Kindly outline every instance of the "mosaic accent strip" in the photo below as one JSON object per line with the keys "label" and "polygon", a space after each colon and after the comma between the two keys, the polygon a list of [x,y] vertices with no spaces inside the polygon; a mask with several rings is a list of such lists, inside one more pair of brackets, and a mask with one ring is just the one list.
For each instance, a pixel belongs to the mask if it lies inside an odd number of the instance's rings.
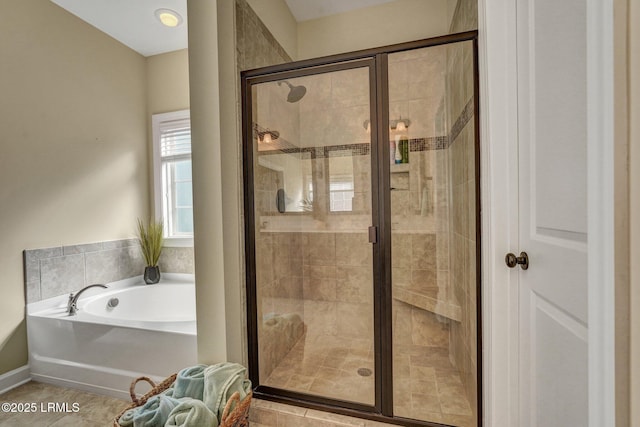
{"label": "mosaic accent strip", "polygon": [[453,143],[467,124],[473,117],[475,112],[474,102],[474,98],[471,97],[460,115],[452,127],[449,137],[449,146]]}
{"label": "mosaic accent strip", "polygon": [[415,152],[435,150],[446,149],[449,145],[449,138],[446,136],[440,136],[438,137],[423,138],[411,139],[409,140],[410,152]]}
{"label": "mosaic accent strip", "polygon": [[298,154],[302,157],[314,159],[320,158],[352,156],[365,155],[370,155],[370,143],[361,143],[359,144],[344,144],[332,146],[316,147],[292,147],[261,151],[259,153],[260,155],[289,154]]}
{"label": "mosaic accent strip", "polygon": [[[259,150],[259,155],[288,154],[294,154],[309,155],[313,159],[320,158],[349,156],[370,155],[370,143],[343,144],[331,146],[317,147],[306,147],[300,148],[282,138],[278,138],[268,149]],[[462,112],[453,125],[449,136],[442,136],[423,138],[414,138],[409,140],[410,152],[416,152],[446,149],[453,143],[470,120],[474,117],[475,109],[474,98],[471,97]],[[261,131],[265,130],[255,123],[254,127]]]}
{"label": "mosaic accent strip", "polygon": [[[370,143],[361,143],[359,144],[344,144],[331,146],[317,147],[307,147],[299,148],[291,147],[260,151],[259,155],[290,154],[299,154],[302,156],[313,159],[319,158],[369,155],[371,151]],[[415,152],[445,149],[449,147],[449,138],[445,136],[422,138],[409,139],[410,151]]]}

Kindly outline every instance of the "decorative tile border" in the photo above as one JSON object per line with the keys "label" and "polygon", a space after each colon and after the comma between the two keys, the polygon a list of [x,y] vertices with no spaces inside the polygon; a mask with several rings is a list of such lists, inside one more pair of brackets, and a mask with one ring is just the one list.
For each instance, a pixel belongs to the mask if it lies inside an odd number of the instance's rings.
{"label": "decorative tile border", "polygon": [[475,98],[471,97],[465,106],[465,107],[456,121],[452,127],[449,137],[449,146],[453,143],[467,124],[474,116],[475,110],[474,104],[474,99]]}
{"label": "decorative tile border", "polygon": [[439,136],[437,137],[410,139],[409,142],[410,148],[410,152],[415,152],[435,150],[446,149],[449,145],[449,138],[446,136]]}
{"label": "decorative tile border", "polygon": [[[298,147],[285,140],[277,140],[269,150],[259,151],[259,155],[294,154],[309,155],[311,159],[333,157],[368,155],[370,154],[370,143],[365,143],[343,144],[330,146],[316,147]],[[409,140],[410,148],[410,152],[416,152],[447,149],[456,139],[467,124],[474,116],[475,111],[474,98],[471,97],[452,127],[449,136],[442,136],[423,138],[414,138]],[[260,130],[264,129],[256,124],[255,126]]]}
{"label": "decorative tile border", "polygon": [[[369,143],[357,143],[355,144],[344,144],[331,146],[317,147],[291,148],[283,148],[264,151],[259,152],[260,155],[290,154],[299,154],[304,157],[314,159],[318,158],[369,155],[371,151]],[[445,149],[449,147],[449,138],[445,136],[421,138],[410,139],[410,152],[416,152]]]}

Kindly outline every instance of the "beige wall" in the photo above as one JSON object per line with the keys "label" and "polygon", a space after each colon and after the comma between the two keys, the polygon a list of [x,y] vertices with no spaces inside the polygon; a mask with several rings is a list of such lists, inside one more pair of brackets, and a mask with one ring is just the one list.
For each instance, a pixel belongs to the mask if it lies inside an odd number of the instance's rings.
{"label": "beige wall", "polygon": [[447,34],[449,29],[450,2],[455,0],[396,0],[396,1],[376,6],[298,23],[298,59],[312,58],[422,39]]}
{"label": "beige wall", "polygon": [[640,424],[640,265],[637,261],[640,257],[640,115],[640,29],[637,25],[640,21],[640,3],[634,0],[628,0],[628,34],[627,38],[628,48],[628,102],[629,136],[628,134],[630,165],[629,193],[630,199],[630,237],[631,241],[630,256],[630,273],[631,299],[630,297],[631,313],[630,323],[631,327],[631,356],[631,416],[630,425],[635,426]]}
{"label": "beige wall", "polygon": [[259,17],[262,22],[268,27],[273,36],[292,59],[297,60],[298,44],[297,23],[284,0],[246,0],[249,5]]}
{"label": "beige wall", "polygon": [[187,109],[189,108],[189,80],[188,49],[181,50],[158,55],[151,56],[147,58],[147,107],[149,115],[149,123],[151,114],[168,112]]}
{"label": "beige wall", "polygon": [[0,266],[0,374],[27,363],[26,336],[23,324],[25,310],[22,253],[23,249],[125,238],[133,235],[136,217],[148,216],[145,74],[145,59],[47,0],[6,2],[0,21],[3,35],[0,39],[0,116],[2,120],[0,143]]}

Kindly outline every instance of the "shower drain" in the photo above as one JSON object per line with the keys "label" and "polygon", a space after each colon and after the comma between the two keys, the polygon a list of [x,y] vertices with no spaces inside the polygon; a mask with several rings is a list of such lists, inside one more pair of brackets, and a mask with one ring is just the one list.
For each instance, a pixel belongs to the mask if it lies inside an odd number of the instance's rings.
{"label": "shower drain", "polygon": [[372,370],[368,368],[359,368],[357,371],[358,375],[365,377],[373,375],[372,374]]}

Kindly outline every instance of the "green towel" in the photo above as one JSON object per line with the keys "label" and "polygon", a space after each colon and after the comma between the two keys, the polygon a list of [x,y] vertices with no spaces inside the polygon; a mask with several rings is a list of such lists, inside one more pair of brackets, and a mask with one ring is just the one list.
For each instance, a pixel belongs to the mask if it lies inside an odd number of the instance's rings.
{"label": "green towel", "polygon": [[173,398],[163,394],[159,394],[150,398],[139,410],[133,417],[133,427],[163,427],[171,412],[180,402]]}
{"label": "green towel", "polygon": [[173,385],[173,397],[177,399],[185,397],[188,397],[200,400],[203,400],[204,376],[204,370],[208,365],[196,365],[194,366],[182,369],[178,374],[176,380]]}
{"label": "green towel", "polygon": [[[139,406],[128,410],[122,415],[118,421],[121,427],[128,427],[133,426],[134,422],[134,417],[141,411],[142,406]],[[170,397],[172,397],[174,391],[173,386],[169,388],[160,394]]]}
{"label": "green towel", "polygon": [[118,422],[119,423],[121,427],[126,427],[133,426],[133,421],[135,416],[136,416],[140,409],[140,407],[136,407],[126,411],[119,419]]}
{"label": "green towel", "polygon": [[203,400],[205,404],[214,414],[218,420],[220,420],[227,402],[233,393],[237,391],[239,392],[241,400],[245,398],[251,389],[251,382],[246,379],[246,368],[236,363],[225,362],[207,367],[204,371],[204,385]]}
{"label": "green towel", "polygon": [[218,421],[212,411],[208,409],[202,401],[186,397],[181,399],[181,403],[172,410],[164,427],[218,427]]}

